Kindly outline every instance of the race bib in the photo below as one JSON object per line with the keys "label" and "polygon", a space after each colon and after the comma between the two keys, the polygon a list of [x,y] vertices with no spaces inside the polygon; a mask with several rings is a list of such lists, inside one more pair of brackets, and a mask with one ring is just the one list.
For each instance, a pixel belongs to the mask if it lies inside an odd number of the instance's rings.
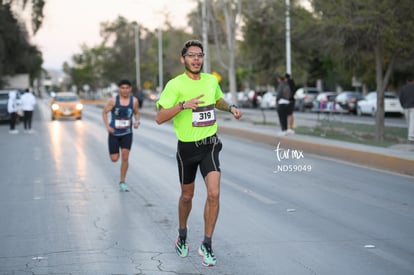
{"label": "race bib", "polygon": [[192,125],[196,127],[205,126],[209,126],[214,124],[216,120],[215,117],[215,113],[214,104],[206,106],[200,107],[199,107],[195,110],[192,111]]}
{"label": "race bib", "polygon": [[116,119],[115,122],[115,128],[118,129],[122,129],[129,128],[131,124],[131,120],[127,118],[128,119]]}

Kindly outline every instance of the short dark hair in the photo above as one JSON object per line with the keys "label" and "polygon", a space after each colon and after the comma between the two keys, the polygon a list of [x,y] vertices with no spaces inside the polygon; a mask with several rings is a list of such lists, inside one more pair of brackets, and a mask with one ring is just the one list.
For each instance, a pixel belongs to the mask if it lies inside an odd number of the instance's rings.
{"label": "short dark hair", "polygon": [[122,79],[124,80],[119,81],[118,86],[119,87],[123,85],[127,85],[131,87],[132,87],[132,85],[130,81],[126,79]]}
{"label": "short dark hair", "polygon": [[286,73],[285,76],[285,78],[289,79],[290,78],[290,74]]}
{"label": "short dark hair", "polygon": [[203,53],[203,47],[202,43],[198,40],[189,40],[187,41],[186,41],[181,51],[181,56],[185,56],[185,54],[186,54],[189,47],[194,46],[199,47]]}

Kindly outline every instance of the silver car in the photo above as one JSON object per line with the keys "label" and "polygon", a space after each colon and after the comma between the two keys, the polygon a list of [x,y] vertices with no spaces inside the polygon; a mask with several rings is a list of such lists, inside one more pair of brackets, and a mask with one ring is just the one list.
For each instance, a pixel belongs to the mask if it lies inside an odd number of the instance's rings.
{"label": "silver car", "polygon": [[295,109],[302,111],[303,111],[308,108],[309,109],[313,107],[313,103],[317,96],[320,92],[316,87],[302,87],[304,88],[299,88],[296,92],[294,97],[295,99]]}

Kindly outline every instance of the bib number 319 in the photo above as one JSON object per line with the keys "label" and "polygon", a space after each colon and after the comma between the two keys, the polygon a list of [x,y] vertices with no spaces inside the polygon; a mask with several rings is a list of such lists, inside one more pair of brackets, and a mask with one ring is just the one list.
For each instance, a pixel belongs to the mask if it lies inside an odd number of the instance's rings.
{"label": "bib number 319", "polygon": [[215,117],[214,104],[206,106],[200,107],[199,107],[195,110],[192,113],[192,125],[197,127],[213,125],[216,121]]}

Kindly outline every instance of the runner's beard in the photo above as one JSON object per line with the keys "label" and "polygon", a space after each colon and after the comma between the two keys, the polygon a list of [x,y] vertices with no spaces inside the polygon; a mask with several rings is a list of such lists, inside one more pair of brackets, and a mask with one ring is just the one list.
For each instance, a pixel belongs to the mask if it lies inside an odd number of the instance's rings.
{"label": "runner's beard", "polygon": [[185,62],[185,67],[186,71],[187,71],[193,74],[200,74],[201,70],[202,72],[203,67],[203,63],[202,62],[198,70],[196,71],[197,70],[192,70],[191,67],[192,66],[188,64],[190,63]]}

